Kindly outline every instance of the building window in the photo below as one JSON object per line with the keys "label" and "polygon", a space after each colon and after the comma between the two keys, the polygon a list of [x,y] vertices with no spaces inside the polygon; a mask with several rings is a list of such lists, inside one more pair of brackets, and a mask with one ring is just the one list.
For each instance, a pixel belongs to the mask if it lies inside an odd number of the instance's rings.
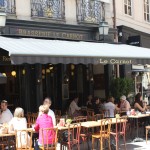
{"label": "building window", "polygon": [[0,8],[3,8],[7,14],[15,14],[16,10],[15,9],[15,0],[0,0]]}
{"label": "building window", "polygon": [[124,8],[125,14],[132,16],[132,4],[131,0],[124,0]]}
{"label": "building window", "polygon": [[144,0],[144,20],[148,22],[150,22],[150,1],[148,0]]}
{"label": "building window", "polygon": [[0,0],[0,8],[4,7],[4,0]]}
{"label": "building window", "polygon": [[100,0],[77,0],[77,7],[76,5],[77,11],[77,18],[78,22],[91,23],[93,23],[98,24],[102,19],[103,21],[105,17],[105,13],[104,9],[105,11],[104,7],[105,7],[104,3],[99,1]]}
{"label": "building window", "polygon": [[66,18],[65,17],[64,1],[65,0],[31,0],[31,15],[34,17],[44,17],[58,20]]}

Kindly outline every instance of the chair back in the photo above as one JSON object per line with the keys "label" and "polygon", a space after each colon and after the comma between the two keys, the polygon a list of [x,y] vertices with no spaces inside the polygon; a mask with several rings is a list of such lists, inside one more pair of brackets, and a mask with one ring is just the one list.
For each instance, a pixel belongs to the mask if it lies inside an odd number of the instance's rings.
{"label": "chair back", "polygon": [[59,124],[61,116],[56,116],[56,125]]}
{"label": "chair back", "polygon": [[74,120],[77,122],[75,123],[86,122],[87,120],[87,116],[77,116],[79,117],[74,117]]}
{"label": "chair back", "polygon": [[116,134],[120,134],[121,135],[126,133],[126,128],[127,118],[125,115],[124,117],[116,118],[116,130],[115,128],[116,132],[115,130]]}
{"label": "chair back", "polygon": [[36,120],[38,116],[38,113],[27,113],[27,119],[28,127],[31,127],[32,124],[35,124]]}
{"label": "chair back", "polygon": [[61,110],[55,109],[54,113],[56,114],[54,115],[60,117],[61,115]]}
{"label": "chair back", "polygon": [[68,127],[68,143],[73,143],[70,145],[79,144],[80,142],[80,138],[81,124],[79,123],[73,123],[75,124],[70,124]]}
{"label": "chair back", "polygon": [[105,118],[109,118],[110,116],[110,111],[108,110],[103,110],[102,113],[103,113]]}
{"label": "chair back", "polygon": [[87,117],[89,121],[93,121],[94,113],[94,111],[90,109],[87,109]]}
{"label": "chair back", "polygon": [[[39,147],[43,150],[47,150],[56,149],[57,145],[57,141],[58,129],[57,127],[53,128],[43,128],[41,129],[42,133],[42,146]],[[51,135],[51,140],[49,139],[49,135]]]}
{"label": "chair back", "polygon": [[100,137],[103,138],[108,139],[110,136],[111,127],[112,119],[110,118],[105,118],[107,119],[102,119],[100,122]]}
{"label": "chair back", "polygon": [[32,140],[33,130],[31,129],[25,129],[21,130],[17,130],[15,131],[16,135],[16,149],[23,150],[21,149],[32,150]]}
{"label": "chair back", "polygon": [[104,119],[104,114],[97,114],[95,115],[94,116],[94,121],[95,121],[99,120]]}

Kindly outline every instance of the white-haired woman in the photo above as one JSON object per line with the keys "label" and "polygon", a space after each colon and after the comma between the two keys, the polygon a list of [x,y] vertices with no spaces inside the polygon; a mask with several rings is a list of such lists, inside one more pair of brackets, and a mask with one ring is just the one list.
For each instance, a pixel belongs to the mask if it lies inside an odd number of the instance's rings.
{"label": "white-haired woman", "polygon": [[[13,133],[18,130],[28,129],[27,128],[27,122],[25,117],[24,116],[24,110],[22,108],[18,107],[15,109],[14,116],[10,122],[9,125],[9,133]],[[28,135],[28,141],[26,141],[24,134],[21,134],[21,142],[19,137],[18,139],[18,148],[22,147],[20,146],[23,145],[21,146],[28,145],[29,145],[29,141],[30,137]],[[18,137],[20,135],[18,131],[17,134]]]}

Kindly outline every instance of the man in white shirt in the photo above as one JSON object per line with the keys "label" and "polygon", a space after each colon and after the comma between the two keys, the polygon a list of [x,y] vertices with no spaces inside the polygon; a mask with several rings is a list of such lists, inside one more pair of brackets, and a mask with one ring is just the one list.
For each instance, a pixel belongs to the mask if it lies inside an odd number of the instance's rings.
{"label": "man in white shirt", "polygon": [[12,113],[10,111],[7,107],[8,106],[8,102],[6,100],[2,100],[1,105],[1,112],[0,119],[0,123],[9,123],[13,117]]}
{"label": "man in white shirt", "polygon": [[71,116],[79,116],[81,113],[78,111],[82,109],[79,107],[78,108],[77,102],[78,104],[78,99],[80,98],[76,97],[74,99],[70,104],[69,108],[69,112]]}
{"label": "man in white shirt", "polygon": [[55,127],[56,124],[56,120],[54,112],[50,109],[50,107],[52,103],[52,101],[50,97],[46,97],[44,100],[43,105],[48,105],[49,106],[49,110],[48,115],[52,117],[53,124]]}
{"label": "man in white shirt", "polygon": [[109,97],[108,100],[108,102],[104,104],[104,106],[105,110],[109,110],[110,116],[112,119],[114,116],[114,112],[116,108],[116,105],[114,103],[114,98],[113,97]]}

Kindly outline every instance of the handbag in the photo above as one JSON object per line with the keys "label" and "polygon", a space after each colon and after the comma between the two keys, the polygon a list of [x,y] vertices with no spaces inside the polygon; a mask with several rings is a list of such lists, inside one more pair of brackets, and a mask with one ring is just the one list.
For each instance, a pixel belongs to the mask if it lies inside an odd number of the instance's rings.
{"label": "handbag", "polygon": [[68,130],[64,131],[62,134],[62,138],[63,142],[68,142],[68,136],[71,136],[69,137],[70,139],[71,142],[72,140],[72,135],[70,131],[70,135],[68,134]]}

